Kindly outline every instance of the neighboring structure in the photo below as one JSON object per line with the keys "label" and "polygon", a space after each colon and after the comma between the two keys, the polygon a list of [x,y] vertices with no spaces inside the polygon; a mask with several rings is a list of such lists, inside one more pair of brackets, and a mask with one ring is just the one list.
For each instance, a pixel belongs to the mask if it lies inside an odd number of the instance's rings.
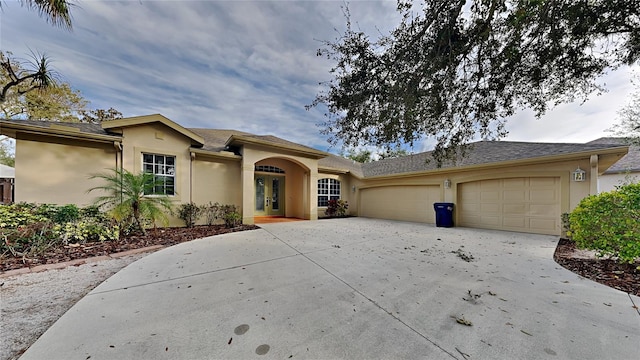
{"label": "neighboring structure", "polygon": [[0,204],[11,204],[13,201],[13,187],[15,175],[15,168],[2,164],[0,164]]}
{"label": "neighboring structure", "polygon": [[[99,194],[87,194],[86,190],[98,184],[88,176],[117,167],[136,172],[149,171],[165,181],[162,191],[178,203],[232,203],[240,206],[244,223],[252,224],[255,216],[283,216],[314,220],[322,216],[329,199],[349,201],[349,215],[430,223],[435,223],[433,202],[455,202],[454,222],[460,226],[549,234],[561,234],[560,215],[571,210],[585,196],[596,193],[598,176],[627,153],[628,147],[608,144],[562,144],[486,141],[477,142],[470,147],[466,157],[438,168],[428,152],[362,164],[269,135],[256,135],[234,130],[187,129],[159,114],[108,121],[101,125],[10,120],[0,120],[0,133],[16,139],[16,201],[87,205]],[[180,225],[179,220],[173,219],[173,225]]]}
{"label": "neighboring structure", "polygon": [[[640,147],[637,145],[630,145],[628,153],[599,176],[598,183],[598,192],[606,192],[614,190],[620,185],[640,182]],[[587,144],[604,144],[625,145],[629,144],[629,139],[612,137],[603,137],[590,142]]]}

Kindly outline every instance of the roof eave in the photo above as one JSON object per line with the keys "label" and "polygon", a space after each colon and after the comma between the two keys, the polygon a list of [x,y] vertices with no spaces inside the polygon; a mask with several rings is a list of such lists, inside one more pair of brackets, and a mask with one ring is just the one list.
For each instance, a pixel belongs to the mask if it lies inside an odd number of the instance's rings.
{"label": "roof eave", "polygon": [[274,148],[302,155],[309,158],[318,159],[326,158],[330,154],[323,152],[311,149],[307,150],[295,147],[287,146],[283,144],[279,144],[272,142],[254,138],[240,135],[231,135],[225,144],[227,146],[239,144],[243,144],[256,145]]}
{"label": "roof eave", "polygon": [[237,155],[230,152],[220,152],[205,150],[194,148],[193,147],[190,151],[195,154],[218,159],[222,159],[236,161],[240,161],[242,158],[242,156]]}
{"label": "roof eave", "polygon": [[1,127],[0,134],[9,135],[3,131],[8,129],[14,132],[27,133],[29,134],[53,136],[72,139],[79,139],[87,141],[106,143],[111,143],[115,141],[121,141],[123,137],[114,135],[106,135],[83,132],[79,130],[69,130],[53,127],[40,127],[27,124],[17,124],[13,122],[7,122],[0,120]]}
{"label": "roof eave", "polygon": [[346,169],[333,168],[327,167],[320,167],[319,165],[318,170],[318,172],[334,174],[345,174],[350,173],[350,170]]}

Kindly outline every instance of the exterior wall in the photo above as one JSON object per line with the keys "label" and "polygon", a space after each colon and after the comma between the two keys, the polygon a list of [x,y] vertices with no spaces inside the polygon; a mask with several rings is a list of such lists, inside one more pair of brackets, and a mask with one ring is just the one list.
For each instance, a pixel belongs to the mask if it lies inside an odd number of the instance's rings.
{"label": "exterior wall", "polygon": [[[240,161],[235,161],[210,158],[197,155],[192,164],[192,197],[191,201],[198,205],[204,205],[210,202],[224,204],[233,204],[240,207],[242,203],[242,199],[241,188],[239,184],[240,174]],[[205,219],[201,219],[201,223],[204,223]],[[182,201],[187,202],[187,200]]]}
{"label": "exterior wall", "polygon": [[20,202],[49,203],[62,205],[71,203],[83,206],[91,204],[96,197],[101,195],[97,192],[87,193],[88,188],[99,186],[98,180],[89,180],[90,174],[104,173],[116,166],[116,152],[112,144],[100,144],[70,140],[34,137],[25,135],[19,137],[16,141],[16,168],[15,201]]}
{"label": "exterior wall", "polygon": [[[159,123],[152,123],[141,126],[136,126],[128,127],[123,129],[123,164],[124,168],[136,174],[142,172],[142,153],[149,153],[153,154],[175,156],[176,160],[175,189],[176,194],[170,197],[176,208],[181,203],[187,203],[191,200],[190,171],[190,161],[191,163],[190,150],[191,142],[187,137]],[[169,217],[169,226],[183,226],[185,223],[174,215]]]}
{"label": "exterior wall", "polygon": [[598,193],[607,192],[615,190],[617,186],[625,184],[636,183],[640,182],[640,174],[636,172],[632,173],[606,174],[599,176],[598,181]]}

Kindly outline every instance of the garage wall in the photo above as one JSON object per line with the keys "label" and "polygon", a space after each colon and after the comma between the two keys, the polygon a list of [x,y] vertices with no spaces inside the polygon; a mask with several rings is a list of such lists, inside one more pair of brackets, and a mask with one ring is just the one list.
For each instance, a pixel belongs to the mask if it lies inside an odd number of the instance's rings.
{"label": "garage wall", "polygon": [[435,214],[432,203],[441,201],[441,193],[440,186],[430,185],[392,185],[390,186],[373,187],[360,190],[359,216],[365,217],[416,222],[435,223]]}
{"label": "garage wall", "polygon": [[457,206],[459,225],[462,226],[544,234],[559,235],[561,230],[560,218],[561,212],[561,189],[559,177],[522,177],[514,178],[484,180],[458,184],[458,197]]}

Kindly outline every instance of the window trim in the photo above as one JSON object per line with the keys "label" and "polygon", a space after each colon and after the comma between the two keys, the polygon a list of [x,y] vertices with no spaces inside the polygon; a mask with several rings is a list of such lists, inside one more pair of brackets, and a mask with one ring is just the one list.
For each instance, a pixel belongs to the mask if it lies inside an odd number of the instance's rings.
{"label": "window trim", "polygon": [[[317,186],[317,207],[322,208],[327,207],[329,200],[340,200],[342,191],[341,192],[342,183],[339,179],[331,178],[322,178],[318,179]],[[326,180],[326,188],[321,188],[321,182]],[[321,197],[326,198],[326,204],[324,199],[322,201]],[[327,193],[320,193],[324,190]],[[321,201],[324,204],[326,205],[321,205]]]}
{"label": "window trim", "polygon": [[[167,194],[166,191],[168,187],[165,181],[163,187],[164,193],[158,193],[144,194],[144,196],[160,196],[175,197],[177,192],[176,190],[177,186],[177,179],[178,157],[174,155],[168,154],[164,154],[156,152],[148,151],[140,151],[141,171],[145,173],[145,165],[149,165],[153,166],[154,170],[152,173],[155,179],[156,177],[173,178],[172,190],[172,194]],[[156,173],[156,166],[160,165],[156,161],[156,157],[163,157],[164,159],[163,167],[166,168],[171,165],[166,165],[166,158],[173,158],[173,175],[167,175],[166,173],[160,174]],[[153,156],[153,162],[151,163],[145,162],[145,155]]]}

